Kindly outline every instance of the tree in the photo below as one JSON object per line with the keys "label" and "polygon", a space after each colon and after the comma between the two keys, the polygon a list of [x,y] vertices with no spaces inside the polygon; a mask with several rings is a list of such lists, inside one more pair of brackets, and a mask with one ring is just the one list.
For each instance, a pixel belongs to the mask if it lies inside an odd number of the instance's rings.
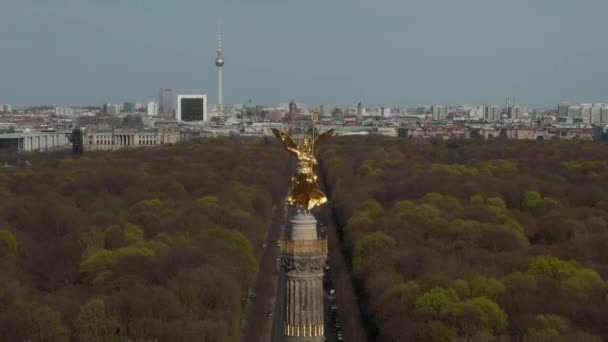
{"label": "tree", "polygon": [[435,342],[452,341],[457,335],[456,329],[453,328],[439,321],[430,321],[425,327],[422,333],[421,340],[427,342]]}
{"label": "tree", "polygon": [[556,257],[552,256],[542,256],[537,258],[529,265],[529,272],[536,275],[542,276],[546,276],[554,278],[561,279],[568,277],[574,274],[576,270],[576,265],[572,262],[564,261]]}
{"label": "tree", "polygon": [[353,258],[353,269],[356,274],[360,274],[366,270],[373,269],[377,270],[380,269],[386,269],[387,265],[383,263],[385,261],[382,257],[386,252],[387,250],[395,248],[396,244],[395,239],[388,235],[382,232],[377,232],[368,235],[358,241],[355,246]]}
{"label": "tree", "polygon": [[117,316],[108,315],[104,301],[99,298],[94,298],[85,303],[81,308],[76,323],[76,329],[79,341],[84,342],[105,342],[118,341],[122,340],[121,335],[121,329]]}
{"label": "tree", "polygon": [[4,340],[11,341],[55,342],[65,342],[69,341],[69,335],[68,330],[62,322],[61,317],[57,312],[48,307],[30,303],[21,302],[17,302],[0,315],[0,333]]}
{"label": "tree", "polygon": [[10,231],[6,230],[0,230],[0,257],[11,255],[16,256],[18,253],[18,244],[16,239],[14,235]]}
{"label": "tree", "polygon": [[497,301],[501,295],[505,292],[506,288],[499,280],[478,275],[472,278],[469,282],[472,297],[483,297],[488,298],[492,300]]}
{"label": "tree", "polygon": [[418,313],[427,320],[437,320],[443,318],[445,311],[452,304],[458,302],[458,297],[456,293],[453,289],[448,289],[436,287],[418,297],[415,301],[415,306]]}
{"label": "tree", "polygon": [[497,335],[505,331],[508,322],[506,313],[494,302],[486,298],[478,297],[461,302],[454,302],[447,306],[443,315],[447,321],[457,328],[460,336],[470,337],[479,333],[487,333]]}

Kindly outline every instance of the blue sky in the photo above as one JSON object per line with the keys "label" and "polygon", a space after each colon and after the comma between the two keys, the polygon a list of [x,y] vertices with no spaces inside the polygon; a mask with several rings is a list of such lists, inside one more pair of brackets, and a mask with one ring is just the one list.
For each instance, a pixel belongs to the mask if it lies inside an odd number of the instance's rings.
{"label": "blue sky", "polygon": [[360,99],[369,105],[462,104],[503,104],[506,97],[514,97],[518,103],[553,108],[559,101],[608,102],[608,27],[606,20],[608,0],[229,0],[0,0],[0,102],[16,105],[50,104],[57,105],[77,105],[157,100],[159,87],[172,87],[180,93],[208,93],[213,104],[216,94],[216,71],[214,65],[217,23],[222,22],[225,41],[224,94],[227,103],[243,103],[250,99],[257,103],[272,104],[293,99],[308,104],[354,104]]}

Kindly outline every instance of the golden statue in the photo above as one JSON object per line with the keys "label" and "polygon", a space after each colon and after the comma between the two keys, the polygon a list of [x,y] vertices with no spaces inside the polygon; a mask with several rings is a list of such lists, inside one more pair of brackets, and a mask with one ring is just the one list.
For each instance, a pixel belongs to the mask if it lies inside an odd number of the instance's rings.
{"label": "golden statue", "polygon": [[[316,206],[326,203],[327,199],[321,190],[317,182],[317,176],[315,172],[314,167],[317,163],[314,153],[317,146],[332,136],[335,131],[333,128],[315,138],[315,128],[313,124],[313,135],[312,140],[305,134],[302,144],[298,145],[286,132],[272,128],[273,133],[280,139],[287,151],[298,159],[298,164],[296,173],[292,179],[293,186],[288,199],[289,204],[295,205],[303,211],[308,212]],[[316,123],[316,115],[313,115],[313,123]]]}

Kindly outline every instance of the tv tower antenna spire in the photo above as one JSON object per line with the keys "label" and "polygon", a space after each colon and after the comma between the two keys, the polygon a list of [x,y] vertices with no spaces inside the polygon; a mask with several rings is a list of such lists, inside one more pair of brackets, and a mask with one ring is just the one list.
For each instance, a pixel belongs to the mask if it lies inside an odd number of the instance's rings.
{"label": "tv tower antenna spire", "polygon": [[222,42],[222,35],[221,26],[222,25],[218,24],[218,33],[217,52],[217,56],[215,60],[215,64],[218,69],[218,88],[217,92],[218,96],[217,103],[218,115],[223,117],[223,77],[222,73],[224,64]]}

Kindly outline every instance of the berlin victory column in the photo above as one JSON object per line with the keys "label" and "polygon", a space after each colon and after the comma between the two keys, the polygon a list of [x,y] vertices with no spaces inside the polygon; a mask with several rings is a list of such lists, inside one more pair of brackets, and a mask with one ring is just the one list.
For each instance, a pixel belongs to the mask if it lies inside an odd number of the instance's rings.
{"label": "berlin victory column", "polygon": [[317,137],[315,124],[318,116],[313,115],[313,122],[312,137],[305,135],[300,144],[296,143],[287,132],[273,129],[273,133],[279,138],[288,152],[297,158],[298,162],[296,173],[292,179],[293,183],[288,199],[288,203],[298,208],[298,213],[292,220],[292,230],[285,240],[281,241],[281,265],[286,274],[285,309],[283,335],[286,342],[304,341],[325,342],[323,292],[323,275],[327,254],[327,239],[320,239],[317,230],[317,221],[310,211],[315,207],[326,203],[327,199],[321,190],[317,182],[315,150],[318,145],[333,135],[333,129]]}

